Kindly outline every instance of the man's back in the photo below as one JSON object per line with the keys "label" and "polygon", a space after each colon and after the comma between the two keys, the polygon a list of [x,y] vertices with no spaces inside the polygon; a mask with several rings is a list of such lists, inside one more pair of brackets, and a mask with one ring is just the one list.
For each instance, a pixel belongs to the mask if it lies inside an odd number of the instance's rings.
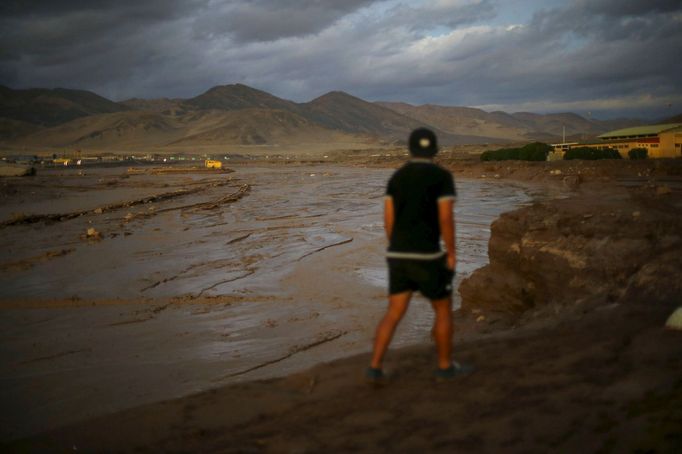
{"label": "man's back", "polygon": [[431,258],[435,255],[442,254],[439,243],[440,233],[438,214],[438,201],[445,199],[454,199],[456,195],[452,175],[446,170],[426,159],[412,159],[394,173],[389,182],[387,190],[387,196],[392,198],[395,218],[388,251],[388,257],[399,258],[406,253],[413,257],[420,254],[427,258]]}

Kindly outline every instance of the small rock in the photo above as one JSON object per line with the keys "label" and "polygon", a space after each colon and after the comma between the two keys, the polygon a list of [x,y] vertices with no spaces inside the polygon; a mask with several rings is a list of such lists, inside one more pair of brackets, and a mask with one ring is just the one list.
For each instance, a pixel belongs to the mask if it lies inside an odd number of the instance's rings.
{"label": "small rock", "polygon": [[96,208],[94,211],[95,214],[101,214],[103,213],[103,209],[101,208]]}
{"label": "small rock", "polygon": [[570,189],[574,190],[578,188],[582,182],[582,177],[579,175],[568,175],[570,176],[565,176],[562,181],[564,185]]}
{"label": "small rock", "polygon": [[126,214],[124,218],[125,221],[129,221],[133,219],[134,217],[134,215],[130,212]]}
{"label": "small rock", "polygon": [[10,216],[10,218],[11,222],[16,223],[23,221],[26,217],[27,216],[23,213],[12,213]]}
{"label": "small rock", "polygon": [[641,212],[639,211],[635,211],[632,213],[632,217],[635,218],[639,218],[641,216]]}
{"label": "small rock", "polygon": [[658,186],[656,189],[656,195],[664,195],[672,193],[672,189],[669,186],[663,185],[662,186]]}
{"label": "small rock", "polygon": [[682,306],[676,309],[670,316],[667,320],[665,326],[668,329],[678,330],[682,330]]}
{"label": "small rock", "polygon": [[485,316],[484,315],[480,315],[480,316],[476,318],[476,322],[481,322],[485,320]]}
{"label": "small rock", "polygon": [[88,239],[99,240],[101,239],[101,235],[99,231],[92,227],[89,227],[86,232],[86,236]]}

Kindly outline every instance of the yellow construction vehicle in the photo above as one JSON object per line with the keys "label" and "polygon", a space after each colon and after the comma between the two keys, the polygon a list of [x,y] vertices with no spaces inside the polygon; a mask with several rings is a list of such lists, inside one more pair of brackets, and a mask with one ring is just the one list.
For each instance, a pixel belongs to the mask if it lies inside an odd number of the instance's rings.
{"label": "yellow construction vehicle", "polygon": [[217,160],[211,160],[209,159],[205,161],[205,167],[207,168],[218,169],[222,169],[222,162]]}

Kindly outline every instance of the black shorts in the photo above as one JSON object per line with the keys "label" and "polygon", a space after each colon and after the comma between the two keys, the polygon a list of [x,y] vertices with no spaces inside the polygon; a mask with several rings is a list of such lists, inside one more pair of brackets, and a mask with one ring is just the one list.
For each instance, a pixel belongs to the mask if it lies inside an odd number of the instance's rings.
{"label": "black shorts", "polygon": [[396,294],[408,291],[418,291],[425,297],[431,300],[435,300],[444,298],[452,294],[452,281],[454,277],[454,271],[448,269],[446,263],[446,257],[442,257],[434,260],[425,260],[388,258],[389,278],[389,294]]}

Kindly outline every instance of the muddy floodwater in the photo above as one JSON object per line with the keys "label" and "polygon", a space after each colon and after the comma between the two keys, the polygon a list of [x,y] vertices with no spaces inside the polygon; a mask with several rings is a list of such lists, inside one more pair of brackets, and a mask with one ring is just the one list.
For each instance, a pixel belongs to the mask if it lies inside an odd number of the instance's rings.
{"label": "muddy floodwater", "polygon": [[[329,360],[369,350],[375,324],[385,307],[386,277],[382,212],[384,186],[392,170],[326,166],[291,166],[257,167],[241,165],[232,173],[128,173],[126,169],[46,170],[33,178],[2,180],[0,307],[0,439],[12,438],[141,404],[180,396],[232,382],[281,375]],[[539,198],[557,196],[507,181],[457,181],[458,200],[456,206],[458,260],[457,281],[486,263],[490,223],[500,214]],[[427,301],[416,297],[395,340],[396,347],[428,340],[432,315]]]}

